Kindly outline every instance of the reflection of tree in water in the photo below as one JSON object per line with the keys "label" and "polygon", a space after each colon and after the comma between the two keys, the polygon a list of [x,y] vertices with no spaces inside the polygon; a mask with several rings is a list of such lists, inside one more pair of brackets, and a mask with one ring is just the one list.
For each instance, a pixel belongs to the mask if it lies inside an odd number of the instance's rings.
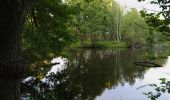
{"label": "reflection of tree in water", "polygon": [[[82,56],[87,55],[86,52],[82,51],[81,54],[74,56],[72,60],[74,60],[74,63],[72,63],[71,68],[69,66],[69,69],[73,69],[73,75],[77,76],[76,77],[76,79],[80,79],[85,78],[85,74],[86,75],[92,76],[90,77],[91,79],[94,75],[94,81],[101,80],[101,79],[105,82],[103,83],[110,82],[110,84],[117,85],[117,84],[125,82],[134,83],[136,77],[138,77],[142,78],[145,69],[140,67],[138,67],[133,64],[134,60],[141,59],[140,56],[136,56],[136,54],[131,54],[136,52],[125,51],[127,52],[122,51],[118,51],[106,50],[102,51],[98,50],[97,52],[94,50],[92,50],[89,58],[88,61]],[[76,60],[76,62],[74,58],[78,59]],[[78,73],[77,75],[74,73]],[[93,82],[96,83],[98,82]],[[81,79],[80,81],[82,81]],[[80,78],[77,78],[78,77]],[[88,77],[87,78],[88,80]]]}
{"label": "reflection of tree in water", "polygon": [[147,68],[137,67],[132,63],[136,60],[143,59],[138,56],[142,54],[141,53],[136,51],[130,52],[132,51],[123,51],[103,50],[81,50],[78,52],[72,52],[70,55],[69,59],[70,63],[69,63],[67,68],[56,74],[51,74],[48,78],[53,84],[54,82],[54,86],[50,87],[48,83],[44,83],[40,81],[36,80],[30,82],[24,85],[25,90],[31,92],[34,97],[41,98],[43,97],[50,98],[50,100],[54,97],[59,99],[60,100],[85,100],[83,99],[93,100],[96,96],[101,94],[106,88],[111,89],[109,88],[115,87],[119,84],[130,83],[128,84],[133,85],[135,83],[135,79],[138,78],[143,78],[144,73],[146,69]]}

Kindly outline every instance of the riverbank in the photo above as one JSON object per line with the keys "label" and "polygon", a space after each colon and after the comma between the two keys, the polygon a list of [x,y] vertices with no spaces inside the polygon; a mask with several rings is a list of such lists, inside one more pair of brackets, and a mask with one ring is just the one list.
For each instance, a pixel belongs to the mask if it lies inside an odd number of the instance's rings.
{"label": "riverbank", "polygon": [[71,45],[70,44],[70,48],[109,48],[113,49],[118,48],[126,48],[127,47],[125,42],[110,41],[97,41],[93,42],[87,41],[80,42],[80,41],[75,43]]}

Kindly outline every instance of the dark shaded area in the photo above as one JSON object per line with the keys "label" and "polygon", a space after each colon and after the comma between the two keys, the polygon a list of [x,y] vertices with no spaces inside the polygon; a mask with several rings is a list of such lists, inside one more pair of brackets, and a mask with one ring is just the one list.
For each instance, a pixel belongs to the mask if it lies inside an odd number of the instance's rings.
{"label": "dark shaded area", "polygon": [[3,100],[20,100],[20,82],[21,80],[20,79],[12,78],[5,78],[7,77],[4,78],[0,77],[0,89],[1,87],[0,92],[0,99]]}
{"label": "dark shaded area", "polygon": [[21,77],[24,72],[26,68],[26,65],[21,53],[21,35],[23,28],[25,16],[26,16],[29,5],[30,0],[1,0],[0,3],[0,89],[0,99],[3,100],[19,100],[20,98],[20,81]]}

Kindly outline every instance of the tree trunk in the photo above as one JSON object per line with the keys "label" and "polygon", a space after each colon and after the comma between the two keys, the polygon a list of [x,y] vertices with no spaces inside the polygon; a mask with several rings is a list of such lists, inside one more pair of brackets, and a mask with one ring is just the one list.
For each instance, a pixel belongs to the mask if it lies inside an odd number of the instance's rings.
{"label": "tree trunk", "polygon": [[[14,84],[9,81],[13,79],[16,80],[21,76],[24,71],[23,70],[25,69],[25,65],[22,58],[21,53],[21,35],[23,28],[24,20],[26,13],[28,5],[27,6],[28,2],[27,0],[1,0],[0,3],[0,79],[1,83],[3,80],[4,82],[0,84],[0,93],[7,93],[9,94],[4,95],[5,94],[0,94],[1,98],[1,100],[13,100],[18,100],[19,92],[17,88],[19,88],[19,85]],[[16,97],[16,95],[12,97],[11,95],[16,93],[17,95]],[[7,95],[10,97],[7,99],[6,98]],[[11,77],[13,78],[9,80],[9,77]]]}
{"label": "tree trunk", "polygon": [[[0,3],[0,70],[4,70],[5,69],[9,70],[10,68],[10,72],[15,70],[17,66],[18,67],[20,68],[18,70],[22,68],[23,66],[23,60],[21,56],[21,35],[23,28],[24,20],[26,12],[26,1],[18,0],[1,0]],[[14,70],[11,70],[12,69]]]}
{"label": "tree trunk", "polygon": [[3,100],[20,100],[20,80],[15,78],[2,78],[1,76],[0,81],[0,99]]}

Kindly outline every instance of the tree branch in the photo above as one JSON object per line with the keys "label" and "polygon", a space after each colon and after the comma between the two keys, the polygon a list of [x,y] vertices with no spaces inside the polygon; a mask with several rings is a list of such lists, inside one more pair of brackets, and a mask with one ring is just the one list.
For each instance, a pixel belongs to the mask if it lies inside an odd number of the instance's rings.
{"label": "tree branch", "polygon": [[152,30],[156,30],[158,29],[147,27],[145,27],[136,23],[135,21],[134,24],[142,28]]}

